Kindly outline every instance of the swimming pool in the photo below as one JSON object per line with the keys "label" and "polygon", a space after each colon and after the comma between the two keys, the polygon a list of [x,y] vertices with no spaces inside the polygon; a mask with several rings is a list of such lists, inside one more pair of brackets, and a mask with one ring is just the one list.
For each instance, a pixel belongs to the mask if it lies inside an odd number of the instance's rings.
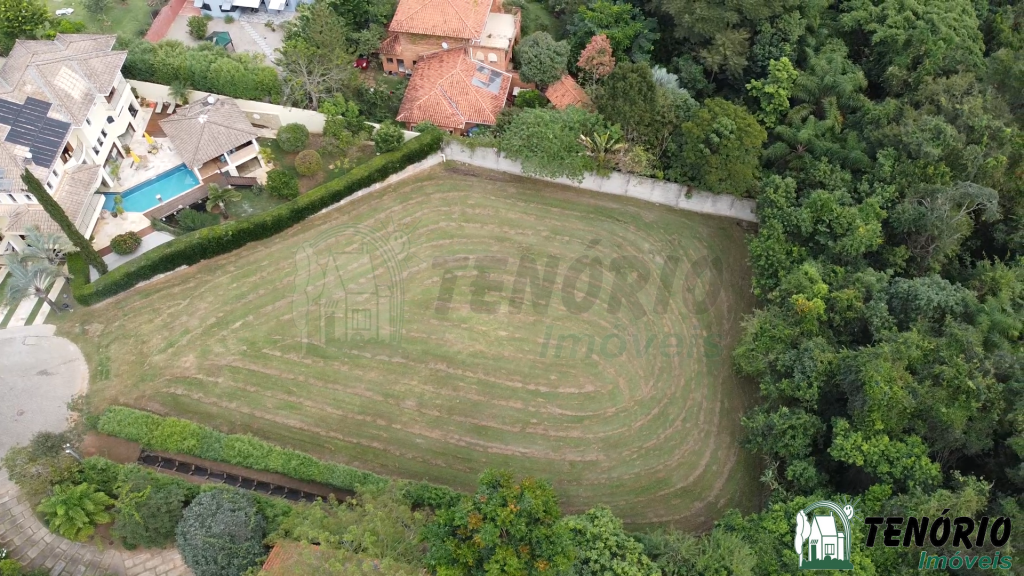
{"label": "swimming pool", "polygon": [[[121,193],[123,201],[122,206],[126,212],[144,212],[156,206],[172,199],[199,185],[200,181],[193,172],[184,163],[133,187]],[[105,193],[104,210],[114,211],[114,198],[118,194]],[[162,198],[157,200],[157,194]]]}

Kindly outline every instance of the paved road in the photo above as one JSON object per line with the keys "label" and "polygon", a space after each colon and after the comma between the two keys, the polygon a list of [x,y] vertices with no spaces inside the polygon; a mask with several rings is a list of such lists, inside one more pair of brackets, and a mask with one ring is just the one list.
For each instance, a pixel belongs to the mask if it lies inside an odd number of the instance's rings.
{"label": "paved road", "polygon": [[59,432],[67,428],[69,413],[66,405],[71,398],[86,391],[88,382],[88,367],[78,347],[66,339],[53,336],[55,328],[52,324],[0,330],[0,433],[0,457],[12,446],[26,443],[37,431]]}

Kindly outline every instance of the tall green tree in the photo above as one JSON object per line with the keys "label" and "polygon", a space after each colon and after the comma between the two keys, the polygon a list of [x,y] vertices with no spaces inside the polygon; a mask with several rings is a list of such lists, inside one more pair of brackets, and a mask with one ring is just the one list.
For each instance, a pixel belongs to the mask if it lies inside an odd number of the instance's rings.
{"label": "tall green tree", "polygon": [[70,241],[83,256],[86,262],[101,274],[106,274],[108,268],[105,262],[89,241],[75,226],[61,207],[46,190],[34,175],[26,169],[22,175],[22,180],[28,190],[37,200],[47,213],[58,225]]}
{"label": "tall green tree", "polygon": [[523,39],[516,48],[516,55],[521,79],[525,82],[536,83],[542,87],[552,84],[561,78],[566,72],[569,57],[570,47],[566,41],[555,41],[553,37],[546,32],[541,31],[532,34]]}
{"label": "tall green tree", "polygon": [[573,60],[577,59],[594,36],[605,35],[611,44],[614,56],[619,62],[628,58],[636,62],[648,60],[653,49],[654,42],[659,38],[656,28],[656,21],[645,16],[640,9],[631,4],[615,0],[598,0],[581,6],[567,25],[567,32],[572,49]]}
{"label": "tall green tree", "polygon": [[546,109],[525,109],[515,115],[504,130],[499,144],[501,152],[510,158],[520,161],[526,174],[553,178],[564,177],[581,181],[585,174],[595,169],[594,160],[587,155],[585,146],[580,142],[580,135],[608,132],[609,128],[601,116],[571,106],[564,110]]}
{"label": "tall green tree", "polygon": [[23,38],[34,38],[37,31],[43,28],[47,22],[49,12],[42,0],[0,0],[0,35],[13,40]]}
{"label": "tall green tree", "polygon": [[656,157],[661,155],[673,130],[679,123],[680,119],[676,114],[675,102],[668,90],[655,83],[651,69],[646,63],[622,62],[601,83],[595,93],[594,102],[598,111],[604,118],[613,119],[618,123],[629,143],[642,146]]}
{"label": "tall green tree", "polygon": [[581,515],[567,517],[562,521],[568,529],[576,555],[572,571],[580,576],[661,576],[658,568],[644,553],[644,547],[624,531],[622,522],[607,508],[602,506],[592,509]]}
{"label": "tall green tree", "polygon": [[692,119],[682,125],[666,151],[666,175],[670,180],[692,184],[712,192],[747,195],[755,188],[759,175],[761,150],[767,138],[767,134],[752,115],[743,108],[721,99],[708,99]]}
{"label": "tall green tree", "polygon": [[481,475],[477,492],[454,507],[438,511],[436,518],[424,531],[424,538],[429,545],[427,565],[437,573],[452,576],[539,576],[564,573],[572,563],[572,545],[568,527],[560,521],[561,515],[554,490],[549,483],[532,478],[516,479],[510,471],[488,470]]}
{"label": "tall green tree", "polygon": [[278,49],[279,54],[275,61],[283,73],[284,101],[315,110],[319,108],[320,101],[337,93],[352,92],[358,83],[357,73],[351,65],[355,55],[344,34],[338,32],[345,29],[346,23],[325,1],[300,6],[300,16],[288,25],[283,46]]}

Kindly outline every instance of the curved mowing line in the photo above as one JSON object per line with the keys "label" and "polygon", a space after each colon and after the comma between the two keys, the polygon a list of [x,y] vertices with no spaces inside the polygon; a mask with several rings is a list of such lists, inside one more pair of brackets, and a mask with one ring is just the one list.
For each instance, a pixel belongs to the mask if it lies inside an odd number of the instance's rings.
{"label": "curved mowing line", "polygon": [[[740,317],[752,306],[741,233],[736,225],[625,199],[609,199],[528,180],[488,181],[441,170],[414,177],[348,204],[345,209],[315,217],[268,242],[254,244],[124,295],[116,307],[103,305],[78,312],[88,335],[72,335],[92,361],[102,354],[111,360],[110,380],[93,383],[98,404],[125,403],[199,420],[227,431],[245,431],[331,459],[380,473],[471,488],[483,467],[506,467],[552,479],[568,510],[581,510],[604,501],[630,524],[671,523],[690,529],[704,528],[726,507],[752,508],[758,497],[756,462],[737,446],[742,433],[738,418],[754,393],[730,373],[729,355]],[[400,274],[402,282],[391,282],[404,302],[401,346],[378,343],[342,343],[336,349],[301,340],[295,323],[308,308],[295,302],[296,262],[321,265],[332,251],[349,251],[362,243],[375,253],[378,285]],[[607,266],[617,255],[635,258],[649,267],[652,279],[638,297],[647,314],[636,319],[625,305],[616,315],[606,310],[614,273],[605,269],[599,302],[584,315],[572,314],[562,301],[561,287],[567,268],[596,239],[589,251]],[[432,263],[435,257],[505,255],[503,294],[485,297],[502,305],[497,315],[474,312],[472,299],[479,272],[471,266],[453,272],[457,284],[447,316],[434,312],[443,275]],[[529,292],[521,315],[507,313],[512,281],[521,254],[531,254],[541,267],[549,253],[561,259],[547,315],[534,313]],[[586,336],[574,359],[554,356],[559,336],[575,333],[601,339],[612,332],[626,338],[623,353],[582,359]],[[663,313],[653,313],[658,275],[670,253],[683,261]],[[687,277],[693,260],[712,255],[722,258],[721,278]],[[338,266],[353,275],[352,283],[370,285],[369,266],[350,259]],[[718,286],[723,290],[711,310],[698,316],[693,302]],[[720,353],[711,357],[705,336],[716,333]],[[322,269],[310,284],[312,303],[320,285]],[[311,333],[321,313],[314,310],[308,318]],[[405,244],[392,244],[395,234],[405,234]],[[381,310],[396,311],[395,298]]]}

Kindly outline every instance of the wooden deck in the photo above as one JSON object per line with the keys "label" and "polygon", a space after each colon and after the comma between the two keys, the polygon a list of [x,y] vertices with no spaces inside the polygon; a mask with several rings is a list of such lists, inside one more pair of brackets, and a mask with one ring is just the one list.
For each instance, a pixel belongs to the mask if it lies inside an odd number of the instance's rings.
{"label": "wooden deck", "polygon": [[166,134],[158,123],[161,121],[171,115],[164,112],[158,113],[154,112],[151,116],[145,130],[149,135],[155,138],[167,138]]}

